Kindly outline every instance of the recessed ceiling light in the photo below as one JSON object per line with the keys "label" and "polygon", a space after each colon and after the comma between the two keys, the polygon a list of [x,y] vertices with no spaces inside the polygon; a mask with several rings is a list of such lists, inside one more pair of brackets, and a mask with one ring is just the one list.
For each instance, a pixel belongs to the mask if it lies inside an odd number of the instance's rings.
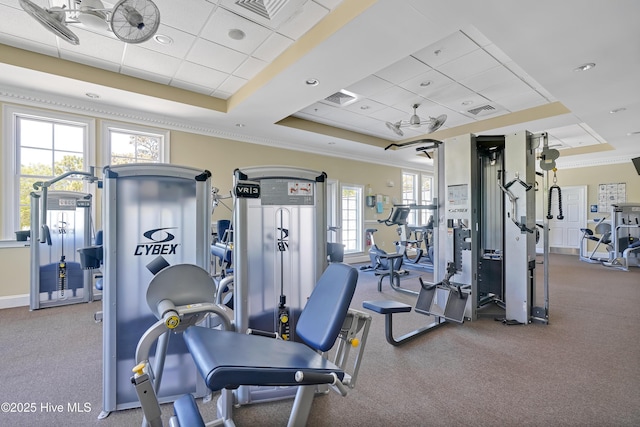
{"label": "recessed ceiling light", "polygon": [[306,80],[306,84],[310,86],[316,86],[320,83],[319,82],[318,80],[314,78],[311,78]]}
{"label": "recessed ceiling light", "polygon": [[462,106],[468,106],[473,104],[473,101],[469,100],[466,100],[461,103]]}
{"label": "recessed ceiling light", "polygon": [[162,45],[169,45],[173,43],[173,39],[170,37],[165,35],[159,34],[157,34],[153,37],[156,42]]}
{"label": "recessed ceiling light", "polygon": [[359,108],[362,110],[366,110],[370,109],[370,106],[366,105],[364,105]]}
{"label": "recessed ceiling light", "polygon": [[595,67],[597,65],[594,63],[586,63],[575,68],[574,71],[586,71],[591,69]]}
{"label": "recessed ceiling light", "polygon": [[245,127],[245,124],[241,123],[236,123],[235,126],[240,128]]}
{"label": "recessed ceiling light", "polygon": [[621,112],[626,111],[626,108],[622,107],[620,108],[618,108],[610,110],[610,113],[613,114]]}
{"label": "recessed ceiling light", "polygon": [[100,95],[95,93],[87,92],[85,95],[90,98],[95,99],[99,99],[100,97]]}
{"label": "recessed ceiling light", "polygon": [[240,40],[244,39],[246,35],[244,31],[243,31],[239,29],[235,28],[230,30],[229,29],[228,35],[231,39],[236,40]]}

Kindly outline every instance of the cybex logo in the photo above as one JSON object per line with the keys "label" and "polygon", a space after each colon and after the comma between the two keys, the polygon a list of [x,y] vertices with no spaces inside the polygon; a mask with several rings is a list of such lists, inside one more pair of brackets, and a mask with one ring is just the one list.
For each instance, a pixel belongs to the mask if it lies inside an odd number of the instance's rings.
{"label": "cybex logo", "polygon": [[135,256],[150,255],[175,255],[178,244],[176,243],[167,243],[174,240],[175,238],[174,234],[170,233],[166,230],[176,229],[176,227],[168,227],[164,228],[161,228],[149,230],[143,233],[143,236],[154,243],[142,243],[137,245],[134,254]]}

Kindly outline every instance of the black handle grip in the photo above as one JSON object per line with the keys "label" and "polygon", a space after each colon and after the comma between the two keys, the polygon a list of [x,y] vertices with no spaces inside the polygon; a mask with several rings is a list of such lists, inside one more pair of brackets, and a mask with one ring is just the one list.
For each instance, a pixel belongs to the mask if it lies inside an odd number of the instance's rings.
{"label": "black handle grip", "polygon": [[297,383],[304,384],[334,384],[338,378],[332,373],[326,373],[297,371],[295,375],[295,379]]}

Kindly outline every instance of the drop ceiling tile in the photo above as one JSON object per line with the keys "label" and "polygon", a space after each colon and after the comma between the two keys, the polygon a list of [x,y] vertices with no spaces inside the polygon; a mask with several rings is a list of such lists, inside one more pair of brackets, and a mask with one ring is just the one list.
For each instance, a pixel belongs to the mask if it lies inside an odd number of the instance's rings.
{"label": "drop ceiling tile", "polygon": [[310,116],[315,116],[320,117],[325,116],[335,109],[336,107],[319,102],[317,102],[301,110],[300,112]]}
{"label": "drop ceiling tile", "polygon": [[502,84],[509,84],[514,80],[521,81],[508,69],[502,66],[498,66],[465,79],[460,80],[459,83],[476,92],[480,92],[485,89]]}
{"label": "drop ceiling tile", "polygon": [[169,26],[161,24],[156,34],[170,37],[174,41],[168,45],[164,45],[157,42],[152,38],[144,43],[140,44],[141,47],[178,58],[184,59],[194,43],[196,39],[196,36]]}
{"label": "drop ceiling tile", "polygon": [[393,84],[374,75],[371,75],[358,82],[351,85],[345,89],[351,92],[370,98],[377,93],[381,92],[394,86]]}
{"label": "drop ceiling tile", "polygon": [[[246,54],[251,54],[273,31],[243,17],[226,10],[218,7],[204,27],[200,35],[203,38]],[[245,35],[243,39],[239,40],[234,39],[228,34],[233,29],[241,30]]]}
{"label": "drop ceiling tile", "polygon": [[506,80],[503,82],[484,89],[478,92],[483,96],[490,100],[495,100],[510,96],[514,96],[529,92],[534,92],[527,84],[514,77],[513,79]]}
{"label": "drop ceiling tile", "polygon": [[224,93],[228,93],[233,94],[243,86],[247,81],[247,80],[234,76],[229,76],[218,88],[215,92],[220,91]]}
{"label": "drop ceiling tile", "polygon": [[381,110],[376,111],[369,115],[373,118],[384,121],[395,122],[402,120],[406,120],[407,116],[405,112],[392,107],[388,107]]}
{"label": "drop ceiling tile", "polygon": [[209,88],[210,92],[220,86],[229,75],[220,71],[197,64],[192,63],[187,61],[183,61],[175,74],[174,79],[194,84],[201,87]]}
{"label": "drop ceiling tile", "polygon": [[427,98],[430,93],[443,87],[452,84],[453,80],[436,70],[430,70],[413,78],[400,83],[399,86],[407,90],[418,94]]}
{"label": "drop ceiling tile", "polygon": [[481,49],[476,49],[476,50],[457,59],[449,62],[439,67],[438,70],[454,80],[459,81],[470,77],[501,65],[494,58],[485,51]]}
{"label": "drop ceiling tile", "polygon": [[186,59],[191,62],[206,66],[227,73],[231,73],[246,59],[247,55],[209,41],[202,39],[198,39],[194,44]]}
{"label": "drop ceiling tile", "polygon": [[431,70],[431,68],[415,58],[411,56],[409,56],[375,73],[376,76],[393,83],[398,84],[419,75]]}
{"label": "drop ceiling tile", "polygon": [[432,44],[413,54],[413,56],[430,66],[436,68],[478,49],[479,46],[461,32],[457,31],[451,35],[437,42]]}
{"label": "drop ceiling tile", "polygon": [[249,80],[253,78],[257,74],[268,65],[268,63],[252,57],[250,57],[236,69],[233,74],[244,79]]}
{"label": "drop ceiling tile", "polygon": [[310,29],[318,23],[324,16],[328,14],[328,10],[313,1],[309,1],[302,6],[302,11],[298,13],[278,27],[278,32],[292,39],[296,40],[306,33]]}
{"label": "drop ceiling tile", "polygon": [[443,105],[456,111],[459,111],[463,109],[469,109],[461,104],[466,101],[471,101],[472,103],[467,107],[471,108],[477,104],[479,96],[474,92],[467,88],[457,83],[454,83],[437,90],[429,94],[428,99],[433,102]]}
{"label": "drop ceiling tile", "polygon": [[538,93],[533,91],[529,91],[518,95],[511,95],[500,98],[492,99],[501,105],[506,109],[512,112],[518,111],[546,104],[549,102]]}
{"label": "drop ceiling tile", "polygon": [[387,106],[378,102],[374,101],[370,99],[365,98],[356,102],[345,107],[347,109],[356,113],[365,115],[369,115],[377,111],[387,108]]}
{"label": "drop ceiling tile", "polygon": [[416,94],[408,91],[398,86],[393,86],[377,93],[370,97],[372,99],[380,103],[391,106],[404,103],[407,105],[411,105],[411,103],[416,99]]}
{"label": "drop ceiling tile", "polygon": [[[4,34],[13,36],[19,39],[23,39],[27,47],[32,40],[34,45],[38,43],[52,46],[56,46],[56,36],[51,32],[44,28],[38,21],[26,13],[23,9],[18,6],[16,1],[17,8],[4,5],[0,6],[0,13],[2,25],[0,27],[0,35]],[[22,44],[19,40],[15,40]]]}
{"label": "drop ceiling tile", "polygon": [[108,33],[100,34],[79,28],[74,28],[74,31],[80,40],[80,45],[74,45],[60,41],[60,47],[61,57],[66,52],[72,53],[76,55],[82,55],[98,59],[102,62],[114,63],[119,66],[122,60],[126,44],[114,37],[109,36]]}
{"label": "drop ceiling tile", "polygon": [[181,62],[179,59],[130,44],[128,44],[125,50],[124,58],[122,64],[127,67],[148,72],[154,75],[158,75],[166,77],[170,80],[175,74],[179,67]]}
{"label": "drop ceiling tile", "polygon": [[293,40],[278,33],[273,33],[253,52],[252,56],[253,56],[264,61],[271,62],[274,60],[292,44],[293,44]]}
{"label": "drop ceiling tile", "polygon": [[593,135],[586,129],[584,124],[574,124],[558,128],[550,129],[548,132],[555,138],[561,142],[563,146],[569,147],[573,148],[600,144],[600,141]]}
{"label": "drop ceiling tile", "polygon": [[189,0],[187,7],[184,2],[172,0],[154,0],[160,11],[161,20],[162,24],[180,29],[193,35],[198,35],[201,31],[207,20],[211,14],[216,8],[215,2],[209,2],[205,0]]}

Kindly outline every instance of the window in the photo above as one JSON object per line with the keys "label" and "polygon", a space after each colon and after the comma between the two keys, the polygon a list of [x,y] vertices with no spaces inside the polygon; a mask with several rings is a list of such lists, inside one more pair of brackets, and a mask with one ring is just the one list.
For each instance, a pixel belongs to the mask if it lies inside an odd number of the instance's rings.
{"label": "window", "polygon": [[[417,193],[418,187],[417,183],[418,179],[418,175],[413,173],[402,172],[402,204],[409,205],[418,204],[418,195]],[[416,210],[412,210],[407,218],[408,224],[417,224]]]}
{"label": "window", "polygon": [[345,253],[363,252],[363,187],[354,185],[342,185],[341,190],[341,212],[342,216],[341,227],[342,243],[345,247]]}
{"label": "window", "polygon": [[[2,180],[4,184],[4,201],[2,237],[6,239],[15,239],[14,231],[30,229],[30,193],[34,190],[33,184],[38,181],[46,181],[70,171],[86,171],[92,163],[91,149],[94,124],[93,120],[62,114],[9,106],[4,106],[4,157]],[[51,190],[88,191],[87,185],[79,178],[70,177],[51,186]]]}
{"label": "window", "polygon": [[104,158],[109,160],[105,164],[115,165],[130,163],[169,163],[169,132],[140,126],[103,122],[102,133],[105,144],[105,154]]}
{"label": "window", "polygon": [[[433,196],[432,189],[433,179],[431,175],[411,173],[412,172],[402,172],[402,203],[407,204],[426,205],[432,203]],[[425,209],[411,211],[407,219],[409,224],[423,225],[427,224],[431,215],[433,215],[433,211]]]}
{"label": "window", "polygon": [[[420,178],[421,178],[421,186],[420,203],[424,205],[433,203],[432,187],[433,181],[433,177],[429,175],[422,174]],[[429,217],[433,215],[434,211],[423,209],[421,212],[421,224],[426,225],[429,221]]]}

